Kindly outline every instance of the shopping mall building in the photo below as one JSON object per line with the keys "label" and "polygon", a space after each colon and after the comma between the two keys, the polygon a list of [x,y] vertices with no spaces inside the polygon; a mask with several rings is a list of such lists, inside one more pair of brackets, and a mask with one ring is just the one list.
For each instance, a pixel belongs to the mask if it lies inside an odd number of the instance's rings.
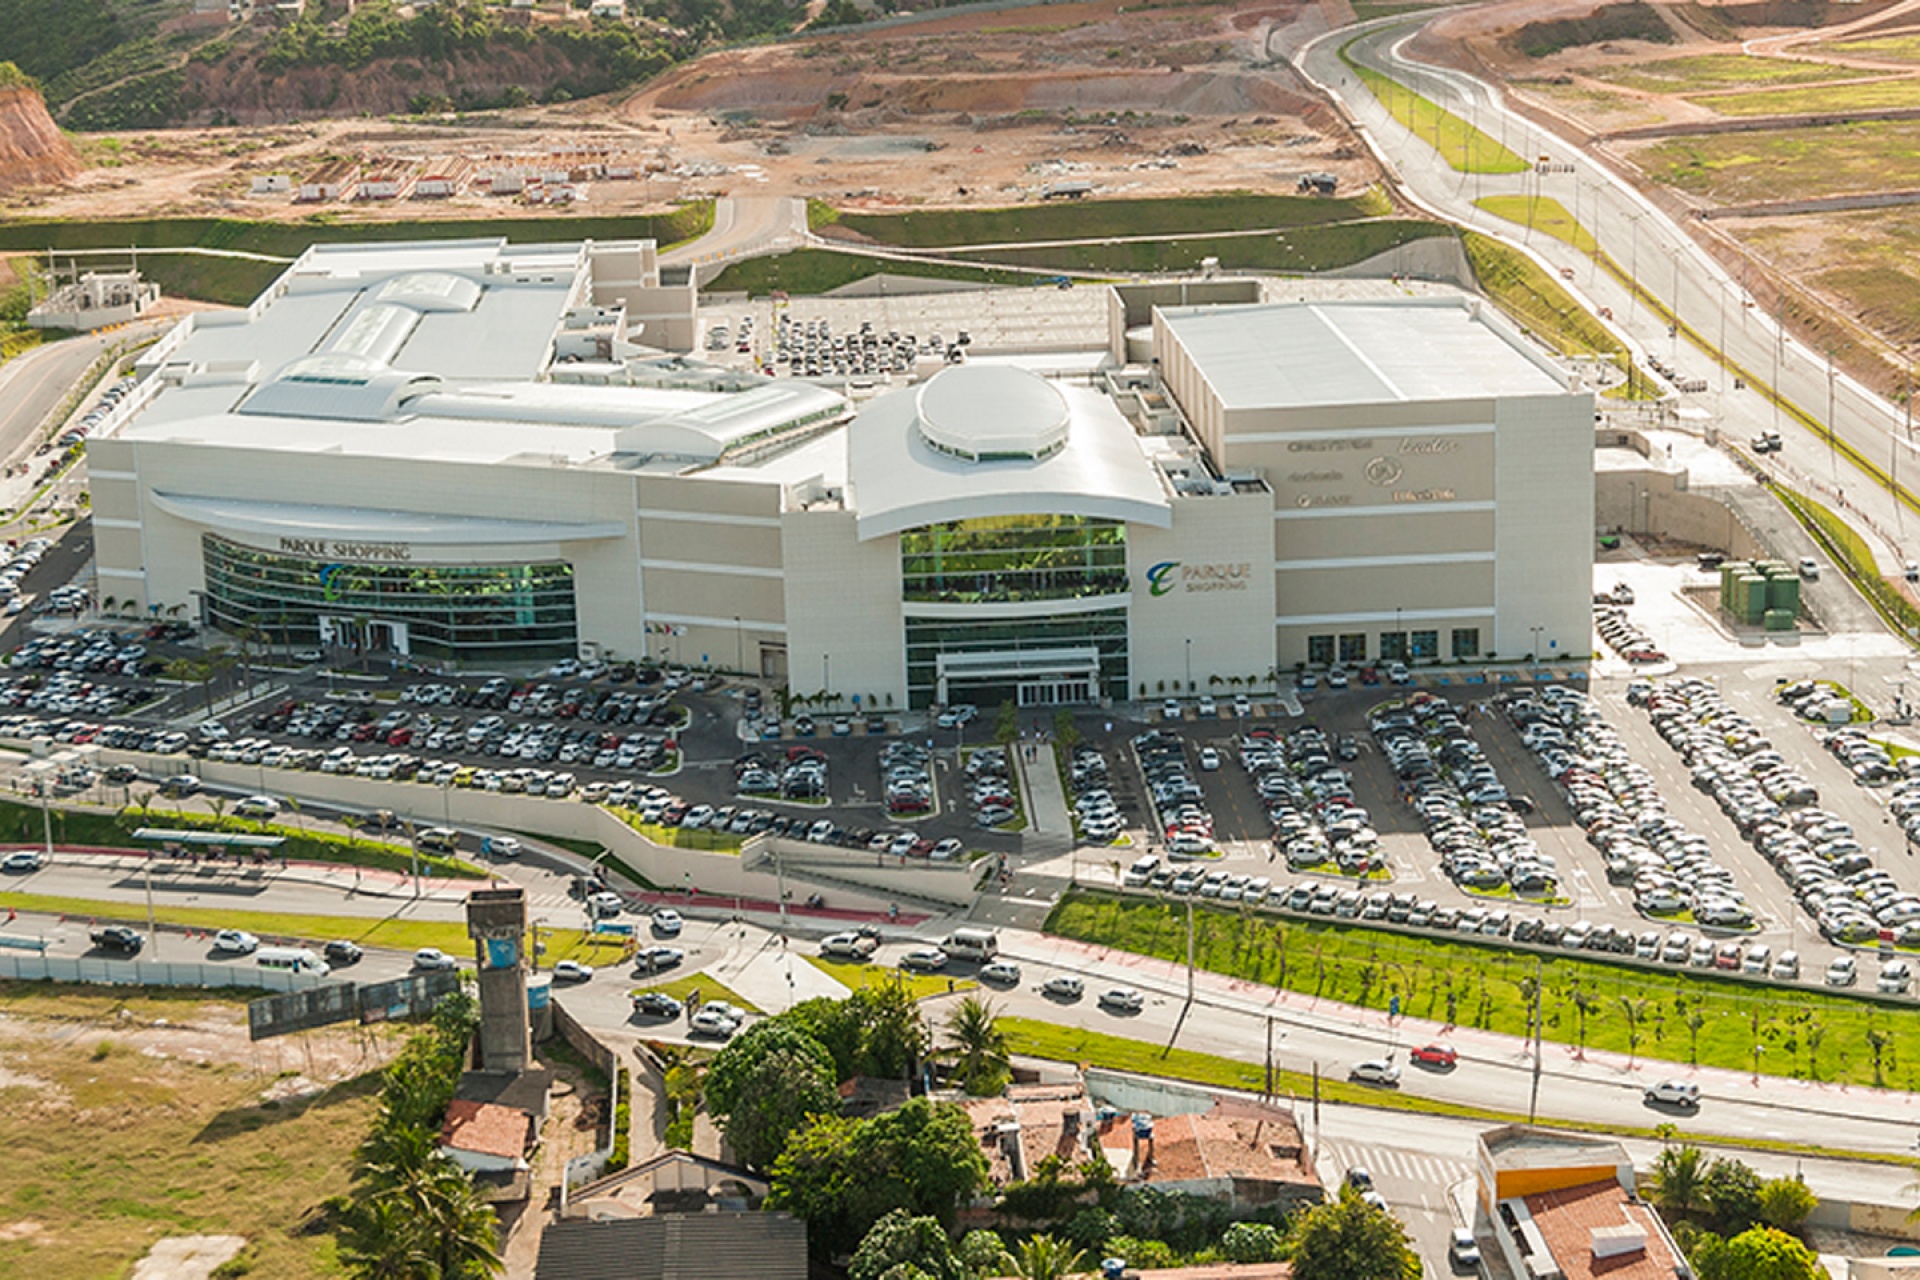
{"label": "shopping mall building", "polygon": [[1107,289],[1102,350],[997,355],[983,339],[966,360],[848,396],[805,381],[728,371],[657,351],[692,346],[692,294],[661,287],[650,242],[534,246],[466,242],[314,247],[247,311],[191,316],[140,361],[140,384],[89,448],[100,595],[298,647],[323,643],[474,670],[507,669],[576,654],[660,657],[783,679],[793,690],[898,706],[1010,698],[1027,705],[1211,691],[1309,664],[1470,660],[1590,650],[1593,408],[1591,394],[1479,302],[1461,295],[1261,303],[1258,282],[1210,281]]}

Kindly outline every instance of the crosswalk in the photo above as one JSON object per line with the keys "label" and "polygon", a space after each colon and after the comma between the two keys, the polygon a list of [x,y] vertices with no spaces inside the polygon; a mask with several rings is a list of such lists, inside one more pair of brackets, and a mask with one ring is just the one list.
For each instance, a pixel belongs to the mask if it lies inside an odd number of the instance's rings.
{"label": "crosswalk", "polygon": [[1315,1164],[1323,1185],[1331,1188],[1340,1185],[1350,1168],[1366,1169],[1390,1200],[1402,1198],[1394,1193],[1415,1189],[1437,1195],[1471,1175],[1471,1166],[1467,1160],[1433,1155],[1409,1149],[1370,1144],[1353,1144],[1329,1141],[1320,1144]]}

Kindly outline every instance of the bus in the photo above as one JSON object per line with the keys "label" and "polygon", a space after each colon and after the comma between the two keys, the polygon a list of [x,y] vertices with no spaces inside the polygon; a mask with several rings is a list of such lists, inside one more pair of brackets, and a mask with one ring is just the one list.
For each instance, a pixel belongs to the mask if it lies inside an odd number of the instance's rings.
{"label": "bus", "polygon": [[330,965],[312,950],[307,948],[275,947],[263,947],[254,953],[258,967],[298,973],[308,973],[318,976],[326,976],[330,971]]}

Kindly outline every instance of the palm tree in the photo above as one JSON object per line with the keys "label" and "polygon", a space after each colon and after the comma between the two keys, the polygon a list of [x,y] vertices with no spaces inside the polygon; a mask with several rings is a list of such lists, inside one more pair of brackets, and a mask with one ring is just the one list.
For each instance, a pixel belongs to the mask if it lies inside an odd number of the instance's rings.
{"label": "palm tree", "polygon": [[361,1193],[344,1213],[341,1249],[357,1275],[384,1280],[480,1280],[497,1274],[503,1265],[497,1246],[498,1222],[493,1210],[482,1200],[468,1175],[437,1152],[432,1134],[426,1130],[382,1125],[378,1129],[388,1133],[378,1162],[363,1165]]}
{"label": "palm tree", "polygon": [[1690,1144],[1664,1148],[1654,1160],[1649,1189],[1652,1198],[1661,1208],[1676,1213],[1686,1213],[1695,1208],[1701,1198],[1705,1159],[1701,1149]]}
{"label": "palm tree", "polygon": [[1024,1280],[1062,1280],[1084,1272],[1084,1252],[1069,1242],[1042,1232],[1020,1243],[1016,1251],[1002,1260],[1012,1275]]}
{"label": "palm tree", "polygon": [[953,1063],[955,1076],[969,1093],[980,1096],[996,1093],[1004,1086],[1010,1067],[1008,1042],[1005,1032],[998,1026],[998,1013],[989,1001],[970,995],[962,1000],[954,1010],[947,1027],[948,1041],[941,1054]]}

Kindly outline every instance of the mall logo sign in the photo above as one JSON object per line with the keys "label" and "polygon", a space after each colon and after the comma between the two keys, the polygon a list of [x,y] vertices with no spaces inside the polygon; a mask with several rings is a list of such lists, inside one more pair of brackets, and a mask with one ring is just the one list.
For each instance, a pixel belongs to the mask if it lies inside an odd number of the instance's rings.
{"label": "mall logo sign", "polygon": [[1251,562],[1229,563],[1186,564],[1178,561],[1166,561],[1151,566],[1145,574],[1150,596],[1159,598],[1178,590],[1185,592],[1246,591],[1253,575]]}

